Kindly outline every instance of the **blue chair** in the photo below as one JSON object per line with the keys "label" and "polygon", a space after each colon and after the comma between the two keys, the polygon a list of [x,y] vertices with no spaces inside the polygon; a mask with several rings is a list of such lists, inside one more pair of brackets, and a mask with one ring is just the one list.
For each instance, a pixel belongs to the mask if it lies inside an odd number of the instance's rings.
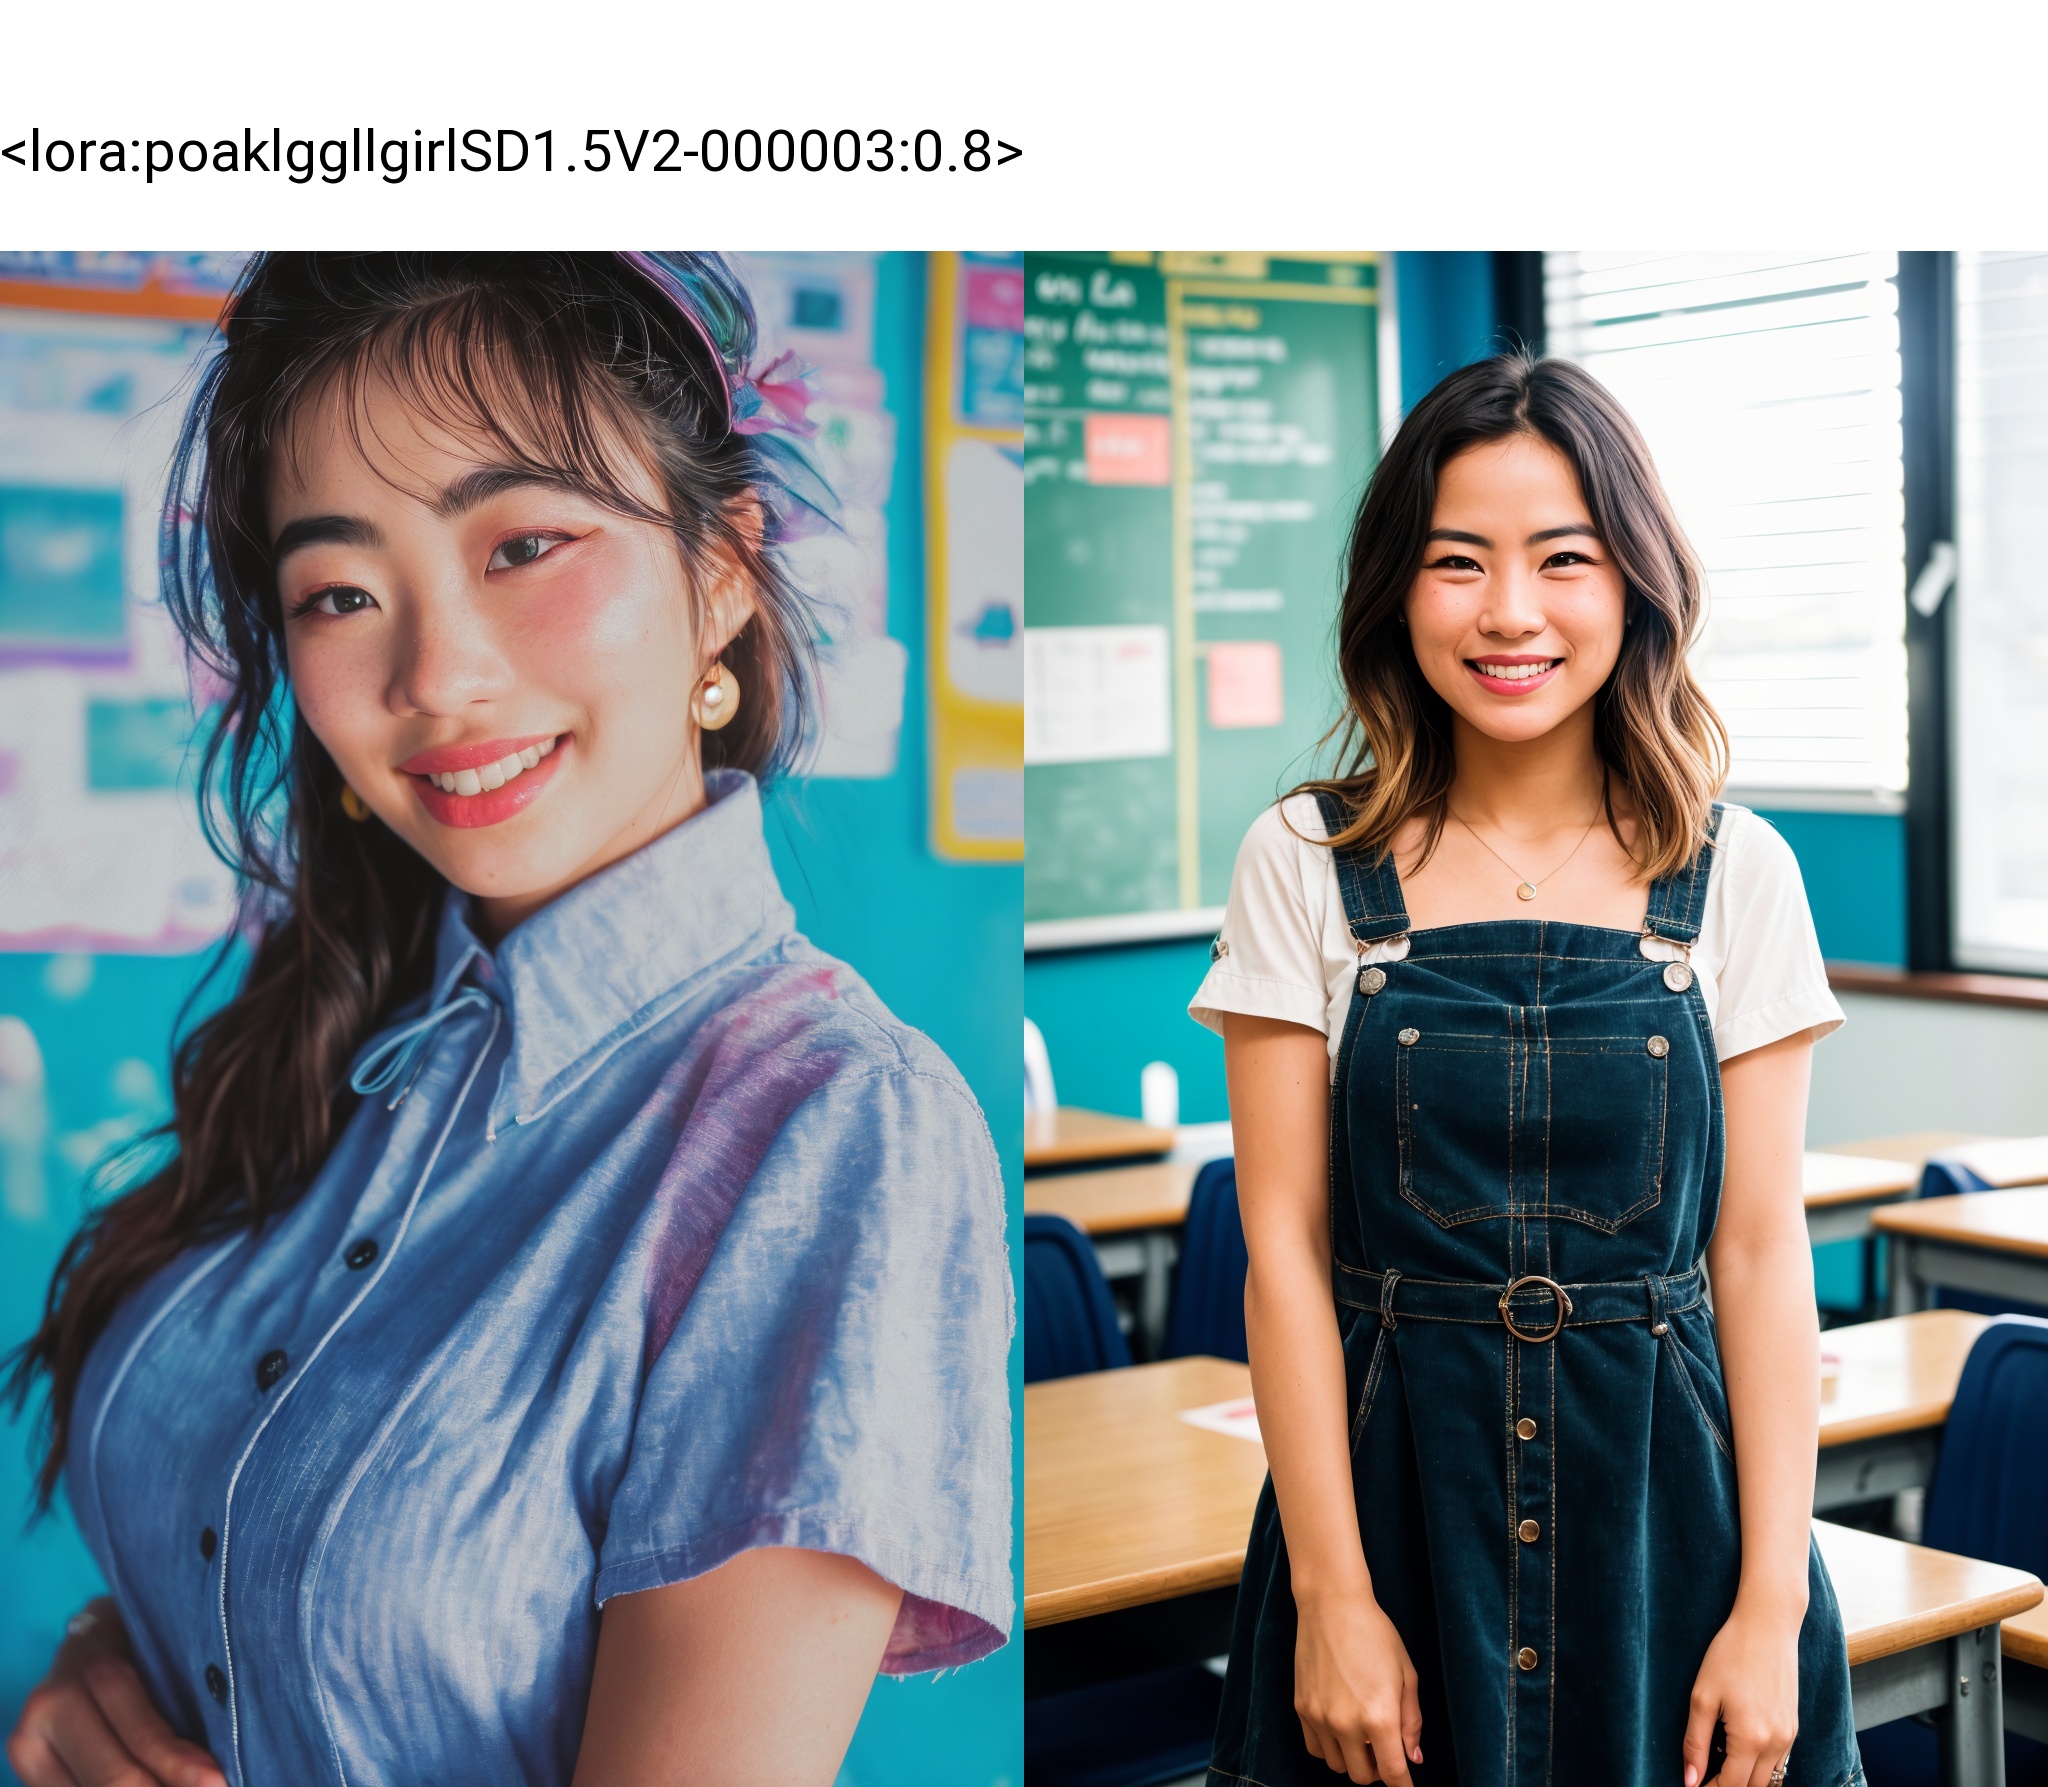
{"label": "blue chair", "polygon": [[1242,1361],[1249,1360],[1243,1307],[1248,1258],[1238,1207],[1234,1159],[1224,1158],[1205,1163],[1193,1184],[1183,1235],[1182,1247],[1162,1355],[1168,1358],[1204,1354]]}
{"label": "blue chair", "polygon": [[[1928,1493],[1922,1535],[1927,1545],[2048,1576],[2048,1501],[2040,1487],[2048,1478],[2048,1320],[2005,1314],[1993,1320],[1970,1350],[1949,1416]],[[1933,1787],[1938,1779],[1935,1734],[1912,1721],[1900,1721],[1858,1735],[1871,1787]],[[2044,1787],[2048,1782],[2048,1747],[2007,1733],[2007,1787]]]}
{"label": "blue chair", "polygon": [[1024,1376],[1026,1383],[1131,1365],[1130,1349],[1119,1327],[1114,1303],[1089,1241],[1074,1224],[1056,1214],[1025,1215],[1025,1336]]}
{"label": "blue chair", "polygon": [[1184,1665],[1025,1701],[1025,1787],[1154,1787],[1202,1773],[1208,1765],[1222,1689],[1222,1681],[1202,1665]]}

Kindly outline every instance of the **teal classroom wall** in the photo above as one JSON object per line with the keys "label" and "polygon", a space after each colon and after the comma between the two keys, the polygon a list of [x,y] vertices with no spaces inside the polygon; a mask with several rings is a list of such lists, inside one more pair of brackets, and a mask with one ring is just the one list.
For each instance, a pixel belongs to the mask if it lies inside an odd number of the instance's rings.
{"label": "teal classroom wall", "polygon": [[[961,1068],[990,1116],[1009,1188],[1013,1254],[1021,1234],[1021,866],[944,864],[927,849],[922,441],[924,258],[900,253],[884,258],[877,299],[877,353],[898,427],[897,467],[889,504],[890,630],[910,651],[900,768],[889,780],[815,782],[788,786],[769,803],[768,833],[777,868],[805,931],[822,947],[853,962],[897,1013],[933,1036]],[[194,980],[202,958],[0,956],[0,1011],[26,1020],[43,1048],[51,1096],[50,1214],[36,1223],[0,1216],[0,1347],[11,1346],[31,1328],[49,1270],[78,1212],[79,1160],[101,1139],[161,1115],[172,1017]],[[1022,1746],[1022,1645],[1014,1643],[983,1662],[941,1677],[878,1681],[848,1757],[839,1787],[1020,1787]],[[26,1424],[0,1433],[0,1728],[11,1729],[24,1695],[49,1662],[65,1617],[102,1585],[64,1515],[27,1527]],[[1012,1407],[1021,1391],[1021,1352],[1012,1348]]]}
{"label": "teal classroom wall", "polygon": [[[1220,1039],[1186,1017],[1186,1004],[1208,967],[1207,938],[1035,955],[1025,960],[1025,1009],[1045,1035],[1061,1102],[1137,1117],[1141,1069],[1152,1060],[1168,1061],[1179,1073],[1183,1122],[1216,1121],[1228,1116]],[[1895,815],[1763,810],[1798,856],[1824,955],[1832,960],[1904,965],[1906,932],[1904,822]],[[1394,256],[1402,403],[1407,409],[1445,374],[1496,347],[1491,255],[1483,253],[1401,253]],[[1853,1300],[1854,1243],[1818,1250],[1817,1269],[1823,1300],[1834,1304]]]}

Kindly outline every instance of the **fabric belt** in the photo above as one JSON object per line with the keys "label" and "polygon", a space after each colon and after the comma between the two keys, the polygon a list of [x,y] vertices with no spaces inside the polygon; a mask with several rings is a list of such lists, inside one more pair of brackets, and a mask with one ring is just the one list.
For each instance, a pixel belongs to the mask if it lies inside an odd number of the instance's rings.
{"label": "fabric belt", "polygon": [[1668,1315],[1690,1310],[1706,1302],[1706,1275],[1698,1265],[1684,1273],[1627,1280],[1564,1284],[1533,1274],[1502,1284],[1436,1281],[1338,1264],[1334,1272],[1335,1297],[1338,1304],[1378,1314],[1383,1327],[1392,1330],[1401,1319],[1503,1325],[1518,1338],[1532,1343],[1551,1340],[1561,1329],[1645,1321],[1659,1337],[1666,1331]]}

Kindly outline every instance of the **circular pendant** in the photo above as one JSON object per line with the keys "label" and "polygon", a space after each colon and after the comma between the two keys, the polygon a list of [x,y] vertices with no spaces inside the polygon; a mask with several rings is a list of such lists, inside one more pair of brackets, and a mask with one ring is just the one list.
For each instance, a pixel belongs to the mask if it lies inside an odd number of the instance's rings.
{"label": "circular pendant", "polygon": [[1525,902],[1534,900],[1537,896],[1538,889],[1534,884],[1524,880],[1518,886],[1516,890],[1518,898]]}

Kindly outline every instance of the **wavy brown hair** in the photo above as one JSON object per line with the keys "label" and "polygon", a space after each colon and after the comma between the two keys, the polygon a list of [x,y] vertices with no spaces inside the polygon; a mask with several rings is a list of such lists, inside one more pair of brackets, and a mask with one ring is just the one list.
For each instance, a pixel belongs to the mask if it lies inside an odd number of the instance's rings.
{"label": "wavy brown hair", "polygon": [[[1385,854],[1407,820],[1425,820],[1424,860],[1442,838],[1455,768],[1450,709],[1422,675],[1402,618],[1424,559],[1443,467],[1472,447],[1517,435],[1533,436],[1560,450],[1575,471],[1594,527],[1624,577],[1626,628],[1617,664],[1595,698],[1595,746],[1606,769],[1607,821],[1648,880],[1677,871],[1701,849],[1729,758],[1726,730],[1690,670],[1687,654],[1704,620],[1703,577],[1638,430],[1605,386],[1572,362],[1509,353],[1469,365],[1444,378],[1405,419],[1370,481],[1351,531],[1338,625],[1338,657],[1347,711],[1323,742],[1336,750],[1336,773],[1296,791],[1335,791],[1348,805],[1352,819],[1330,842]],[[1618,782],[1636,821],[1633,841],[1622,836],[1612,796]]]}
{"label": "wavy brown hair", "polygon": [[[241,878],[247,968],[233,997],[187,1033],[173,1052],[173,1110],[140,1182],[93,1207],[56,1265],[39,1329],[12,1356],[8,1386],[17,1407],[47,1381],[37,1495],[46,1508],[64,1468],[77,1384],[89,1353],[123,1299],[193,1245],[266,1224],[305,1193],[357,1103],[345,1080],[355,1050],[428,983],[445,880],[383,824],[345,819],[340,771],[290,704],[266,495],[277,456],[306,450],[293,424],[329,392],[342,396],[342,447],[360,451],[365,382],[383,378],[430,424],[674,535],[693,596],[706,573],[737,564],[752,585],[756,611],[724,655],[748,696],[731,727],[703,735],[703,762],[767,774],[785,766],[805,734],[814,624],[774,549],[806,520],[829,515],[833,499],[791,441],[735,427],[732,389],[755,348],[755,319],[744,288],[717,255],[341,253],[259,255],[238,284],[182,425],[162,527],[165,599],[193,657],[224,690],[207,727],[200,782],[208,837]],[[654,474],[659,504],[637,497],[635,472]]]}

